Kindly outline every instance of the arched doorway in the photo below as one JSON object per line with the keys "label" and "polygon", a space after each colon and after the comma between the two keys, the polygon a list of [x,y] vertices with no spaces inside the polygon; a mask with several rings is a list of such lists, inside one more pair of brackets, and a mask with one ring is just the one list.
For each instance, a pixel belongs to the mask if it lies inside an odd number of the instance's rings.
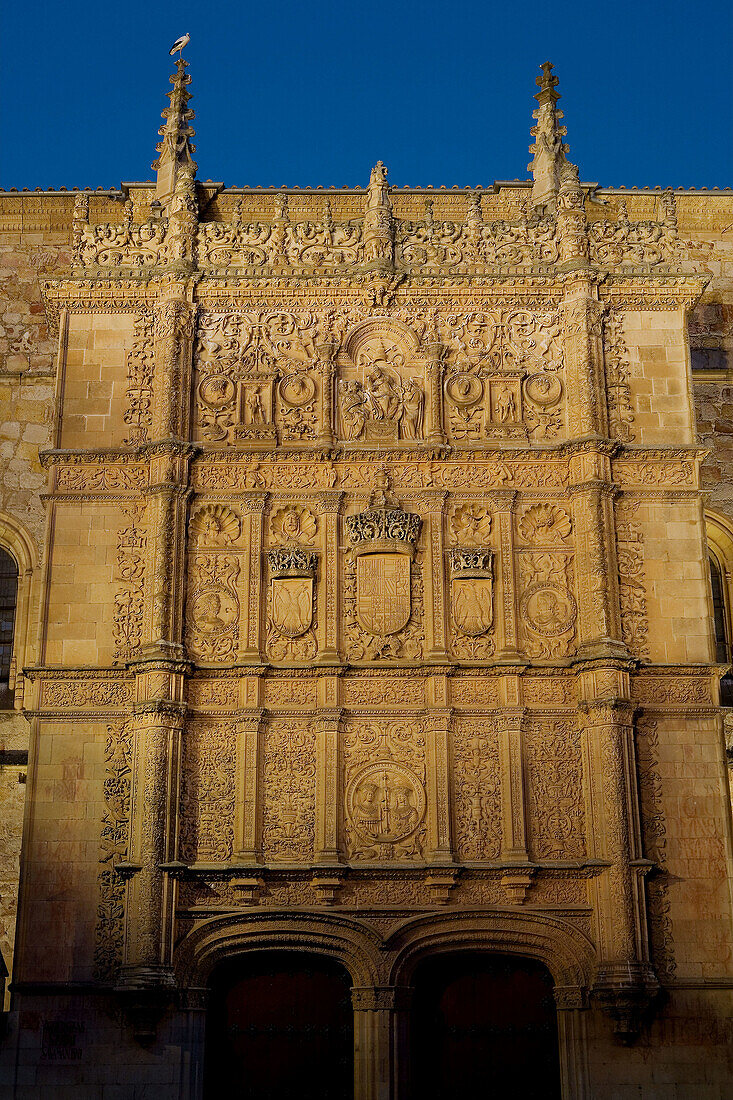
{"label": "arched doorway", "polygon": [[349,1100],[353,1095],[353,1016],[350,993],[351,978],[340,964],[321,956],[297,952],[272,951],[245,956],[221,965],[212,977],[206,1029],[204,1097],[208,1100],[333,1100]]}
{"label": "arched doorway", "polygon": [[425,1100],[443,1100],[455,1096],[484,1096],[488,1098],[520,1095],[525,1099],[559,1100],[561,1094],[557,1024],[552,980],[546,968],[534,960],[481,952],[462,952],[429,957],[415,970],[411,1033],[411,1054],[410,1095]]}

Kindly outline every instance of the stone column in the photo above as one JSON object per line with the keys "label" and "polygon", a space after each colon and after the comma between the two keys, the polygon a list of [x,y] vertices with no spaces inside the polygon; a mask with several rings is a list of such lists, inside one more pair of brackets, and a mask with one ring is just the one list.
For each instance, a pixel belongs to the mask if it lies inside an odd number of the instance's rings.
{"label": "stone column", "polygon": [[263,519],[267,497],[267,493],[250,493],[243,501],[249,520],[248,544],[249,548],[249,565],[245,580],[245,588],[243,604],[245,608],[242,653],[244,660],[260,662],[260,644],[262,565]]}
{"label": "stone column", "polygon": [[621,698],[623,674],[617,673],[615,685],[609,673],[607,699],[595,698],[583,704],[586,715],[584,737],[588,857],[609,864],[593,879],[599,964],[593,989],[596,1000],[612,1019],[617,1036],[627,1041],[638,1033],[641,1014],[657,991],[658,985],[647,958],[642,934],[634,864],[640,854],[640,842],[635,825],[633,765],[633,704]]}
{"label": "stone column", "polygon": [[317,727],[316,737],[317,741],[316,804],[315,843],[314,862],[318,864],[339,864],[341,859],[339,839],[340,813],[340,736],[342,712],[340,708],[318,710],[316,715]]}
{"label": "stone column", "polygon": [[447,660],[446,616],[445,598],[446,590],[443,520],[445,504],[448,496],[448,492],[440,492],[425,501],[426,517],[426,567],[424,577],[426,605],[426,626],[427,660],[443,662]]}
{"label": "stone column", "polygon": [[265,711],[261,708],[239,710],[235,718],[233,732],[237,746],[237,778],[233,848],[235,860],[245,863],[258,864],[262,862],[261,819],[261,792],[260,785],[262,731],[265,719]]}
{"label": "stone column", "polygon": [[[409,990],[403,987],[387,986],[352,987],[352,1003],[354,1011],[354,1032],[355,1054],[354,1077],[354,1100],[398,1100],[398,1080],[404,1075],[404,1067],[399,1065],[408,1052],[404,1049],[407,1044],[398,1040],[406,1038],[405,1016],[409,1003]],[[399,1089],[399,1100],[407,1100],[407,1089]]]}
{"label": "stone column", "polygon": [[322,421],[319,436],[319,442],[329,446],[333,444],[336,436],[333,395],[334,361],[337,348],[336,342],[327,341],[315,345],[318,358],[318,366],[322,395],[321,405],[322,411]]}
{"label": "stone column", "polygon": [[[573,506],[576,554],[576,586],[579,602],[578,628],[579,656],[587,659],[628,657],[621,630],[618,573],[613,506],[614,489],[607,480],[600,476],[573,484],[570,490]],[[586,455],[571,459],[571,474],[581,478],[588,473],[608,474],[608,458],[600,455]],[[590,464],[595,468],[589,471],[581,469]]]}
{"label": "stone column", "polygon": [[154,310],[155,365],[153,375],[152,440],[185,440],[189,439],[192,354],[196,323],[196,307],[192,304],[193,284],[190,280],[164,277],[161,283],[161,297]]}
{"label": "stone column", "polygon": [[344,494],[339,491],[333,492],[325,491],[318,494],[314,502],[320,517],[322,557],[322,570],[319,587],[319,591],[322,601],[318,616],[319,663],[338,663],[338,634],[340,595],[341,588],[339,580],[338,557],[338,521],[341,504]]}
{"label": "stone column", "polygon": [[497,579],[500,579],[501,616],[499,620],[499,642],[497,657],[506,661],[515,661],[519,656],[514,549],[513,511],[517,493],[511,491],[491,498],[496,507],[496,516],[499,566]]}
{"label": "stone column", "polygon": [[499,745],[501,761],[502,829],[502,861],[514,863],[528,863],[528,857],[523,756],[523,725],[525,717],[524,710],[503,711],[499,712]]}
{"label": "stone column", "polygon": [[452,841],[452,822],[449,775],[449,744],[451,733],[452,713],[450,709],[440,711],[429,711],[426,721],[427,811],[427,847],[426,858],[429,864],[445,865],[454,863]]}
{"label": "stone column", "polygon": [[[173,987],[172,960],[172,938],[175,903],[175,883],[165,866],[175,860],[176,821],[179,797],[181,742],[185,717],[185,705],[164,700],[150,700],[136,705],[133,721],[134,738],[130,817],[129,863],[123,866],[131,876],[128,887],[124,960],[120,975],[119,988],[121,992],[160,994]],[[167,672],[148,668],[140,676],[143,681],[159,677],[161,694],[166,689],[162,682]]]}
{"label": "stone column", "polygon": [[597,288],[591,272],[581,271],[566,282],[565,296],[560,308],[563,321],[569,435],[571,439],[587,439],[607,436],[608,432],[605,391],[605,379],[603,359],[603,306],[597,299]]}
{"label": "stone column", "polygon": [[442,394],[443,360],[444,346],[435,340],[425,344],[423,351],[426,362],[427,389],[426,400],[426,442],[437,445],[445,445],[446,439],[442,424]]}
{"label": "stone column", "polygon": [[555,986],[554,993],[557,1011],[558,1033],[560,1064],[561,1089],[564,1100],[587,1100],[588,1096],[587,1022],[587,991],[581,987],[571,986]]}

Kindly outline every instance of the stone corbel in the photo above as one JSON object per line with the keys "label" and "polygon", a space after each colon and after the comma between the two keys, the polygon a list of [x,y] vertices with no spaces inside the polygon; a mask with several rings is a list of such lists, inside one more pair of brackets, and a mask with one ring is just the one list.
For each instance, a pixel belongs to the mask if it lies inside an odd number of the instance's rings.
{"label": "stone corbel", "polygon": [[630,1045],[635,1042],[660,992],[660,986],[650,964],[638,962],[600,963],[591,993],[594,1000],[612,1022],[614,1034],[622,1045]]}
{"label": "stone corbel", "polygon": [[528,866],[526,867],[508,868],[504,870],[501,879],[501,884],[507,896],[509,903],[513,905],[522,905],[526,899],[526,895],[535,873],[535,867]]}

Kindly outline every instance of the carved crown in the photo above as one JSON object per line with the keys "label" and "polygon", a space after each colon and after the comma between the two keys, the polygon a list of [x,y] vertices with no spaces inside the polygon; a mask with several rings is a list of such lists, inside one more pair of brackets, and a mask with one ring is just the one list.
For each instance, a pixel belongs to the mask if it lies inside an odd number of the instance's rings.
{"label": "carved crown", "polygon": [[396,499],[389,491],[389,477],[381,474],[378,487],[371,495],[368,510],[346,518],[345,524],[348,537],[356,554],[380,552],[392,552],[413,554],[421,530],[422,520],[420,516],[403,510]]}
{"label": "carved crown", "polygon": [[270,570],[273,577],[314,577],[316,572],[318,557],[317,553],[293,548],[282,548],[269,551],[267,556]]}

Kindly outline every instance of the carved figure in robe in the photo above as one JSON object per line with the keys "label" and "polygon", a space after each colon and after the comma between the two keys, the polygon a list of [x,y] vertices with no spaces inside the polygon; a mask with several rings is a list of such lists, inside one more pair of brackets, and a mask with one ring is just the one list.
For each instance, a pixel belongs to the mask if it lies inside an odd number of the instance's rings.
{"label": "carved figure in robe", "polygon": [[416,439],[421,438],[424,400],[424,395],[421,388],[414,378],[409,378],[405,384],[402,396],[402,414],[400,424],[400,434],[403,439]]}
{"label": "carved figure in robe", "polygon": [[356,440],[362,435],[366,418],[366,398],[358,381],[341,380],[339,384],[339,397],[343,436],[347,440]]}
{"label": "carved figure in robe", "polygon": [[380,366],[376,366],[367,376],[366,392],[374,419],[379,420],[396,420],[401,412],[401,399],[399,391],[393,380]]}

